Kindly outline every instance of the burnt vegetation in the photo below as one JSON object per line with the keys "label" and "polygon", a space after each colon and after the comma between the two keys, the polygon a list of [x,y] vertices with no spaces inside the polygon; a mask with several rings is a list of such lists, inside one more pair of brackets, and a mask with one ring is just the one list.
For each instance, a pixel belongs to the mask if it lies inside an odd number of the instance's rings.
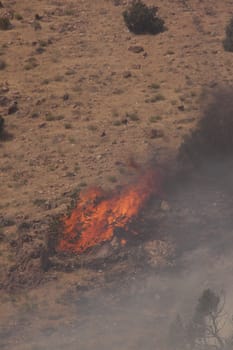
{"label": "burnt vegetation", "polygon": [[170,327],[169,334],[169,349],[198,350],[210,350],[214,349],[219,350],[228,350],[232,349],[233,343],[233,335],[232,328],[226,335],[225,329],[229,324],[227,315],[225,311],[225,299],[223,294],[218,294],[214,291],[208,288],[209,289],[204,290],[198,300],[192,316],[190,320],[184,321],[180,315],[178,315]]}
{"label": "burnt vegetation", "polygon": [[164,20],[157,16],[158,7],[153,6],[149,7],[140,0],[133,0],[133,1],[126,11],[123,12],[123,17],[126,25],[130,31],[136,34],[152,34],[154,35],[163,32],[165,29],[164,24]]}

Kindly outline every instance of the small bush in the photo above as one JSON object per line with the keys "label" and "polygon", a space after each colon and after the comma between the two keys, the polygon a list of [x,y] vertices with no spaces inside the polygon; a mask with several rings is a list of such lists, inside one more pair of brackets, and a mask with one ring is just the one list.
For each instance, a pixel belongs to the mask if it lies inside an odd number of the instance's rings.
{"label": "small bush", "polygon": [[139,121],[140,119],[137,113],[138,112],[133,112],[131,113],[126,113],[125,117],[130,119],[132,121]]}
{"label": "small bush", "polygon": [[127,26],[130,31],[136,34],[157,34],[164,31],[164,21],[160,18],[157,15],[158,8],[154,6],[150,7],[146,5],[140,0],[133,0],[132,4],[128,8],[127,10],[123,12],[123,17],[125,22]]}
{"label": "small bush", "polygon": [[0,118],[0,139],[3,134],[4,130],[4,122],[5,122],[3,117],[1,115]]}
{"label": "small bush", "polygon": [[4,17],[0,17],[0,30],[7,30],[11,28],[11,23],[9,19]]}
{"label": "small bush", "polygon": [[223,39],[223,44],[224,50],[229,52],[233,52],[233,17],[232,17],[229,23],[226,27],[225,31],[226,35],[224,41]]}
{"label": "small bush", "polygon": [[19,21],[21,21],[23,18],[21,14],[19,13],[15,13],[14,16],[15,19]]}
{"label": "small bush", "polygon": [[30,70],[36,68],[38,65],[38,63],[35,57],[29,57],[26,62],[27,62],[24,67],[25,70]]}
{"label": "small bush", "polygon": [[6,62],[4,60],[0,59],[0,70],[4,70],[6,67]]}
{"label": "small bush", "polygon": [[202,118],[199,121],[195,130],[189,135],[185,139],[181,145],[179,151],[179,158],[182,160],[188,160],[195,164],[199,163],[208,157],[211,158],[223,158],[233,155],[233,90],[220,90],[216,92],[212,101],[207,107]]}

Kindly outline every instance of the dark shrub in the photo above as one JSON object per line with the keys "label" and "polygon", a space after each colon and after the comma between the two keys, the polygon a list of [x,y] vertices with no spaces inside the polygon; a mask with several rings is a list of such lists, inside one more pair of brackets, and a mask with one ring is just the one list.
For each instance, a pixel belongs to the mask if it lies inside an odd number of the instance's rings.
{"label": "dark shrub", "polygon": [[140,0],[133,0],[132,4],[128,8],[127,10],[123,12],[123,17],[125,22],[127,26],[130,31],[136,34],[147,34],[145,33],[153,34],[157,34],[164,31],[164,21],[160,18],[157,15],[158,8],[154,6],[150,7],[146,5]]}
{"label": "dark shrub", "polygon": [[226,35],[224,40],[223,41],[223,46],[225,50],[225,51],[232,52],[233,52],[233,17],[232,17],[229,23],[226,27],[225,31]]}
{"label": "dark shrub", "polygon": [[4,119],[1,115],[0,118],[0,139],[3,134],[4,128]]}
{"label": "dark shrub", "polygon": [[195,130],[188,136],[185,139],[181,145],[179,151],[179,157],[180,159],[192,161],[193,163],[197,163],[207,158],[205,157],[214,158],[218,157],[222,158],[233,154],[233,90],[222,90],[217,92],[216,92],[212,101],[207,107],[202,118],[199,121]]}
{"label": "dark shrub", "polygon": [[6,62],[4,60],[0,59],[0,70],[4,70],[6,67]]}
{"label": "dark shrub", "polygon": [[0,30],[7,30],[11,28],[11,23],[9,19],[4,17],[0,17]]}

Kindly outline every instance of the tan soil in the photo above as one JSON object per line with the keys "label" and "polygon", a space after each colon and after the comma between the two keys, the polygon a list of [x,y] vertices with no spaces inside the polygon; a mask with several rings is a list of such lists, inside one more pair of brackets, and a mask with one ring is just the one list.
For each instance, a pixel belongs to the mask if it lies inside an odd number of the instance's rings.
{"label": "tan soil", "polygon": [[[3,2],[5,9],[21,15],[22,19],[12,19],[13,29],[0,32],[0,58],[6,62],[6,68],[0,71],[0,98],[6,97],[8,102],[0,104],[0,114],[5,118],[7,131],[13,138],[0,143],[0,220],[11,222],[0,229],[8,239],[0,244],[0,278],[4,276],[6,269],[15,262],[15,251],[9,250],[9,241],[17,238],[17,226],[25,220],[42,222],[55,214],[65,214],[73,191],[95,184],[111,189],[128,181],[131,172],[128,166],[130,156],[143,165],[154,156],[163,161],[174,157],[185,134],[195,127],[195,122],[201,116],[203,96],[216,86],[231,85],[233,69],[232,54],[224,51],[222,45],[225,27],[232,12],[232,1],[203,0],[158,0],[159,14],[165,21],[168,30],[156,36],[145,35],[137,36],[127,30],[122,17],[127,1],[121,1],[119,6],[114,5],[114,0],[90,0],[66,1],[44,0],[18,1],[8,0]],[[16,296],[3,293],[1,312],[2,324],[16,316],[15,304],[20,313],[20,307],[33,308],[35,298],[41,302],[42,308],[46,309],[45,301],[50,304],[49,313],[54,310],[54,319],[67,310],[62,304],[58,306],[54,297],[55,287],[61,296],[66,290],[65,284],[70,286],[78,281],[95,279],[97,273],[81,269],[68,275],[62,272],[55,274],[56,282],[52,280],[36,290]],[[18,101],[18,112],[8,115],[8,109],[14,101]],[[128,48],[138,44],[145,50],[140,53],[133,53]],[[159,130],[160,137],[153,137],[152,129]],[[43,17],[35,22],[35,14]],[[21,348],[11,344],[11,349]],[[139,119],[135,118],[131,114],[137,114]],[[35,28],[39,22],[41,29]],[[26,349],[34,349],[30,344]],[[156,3],[151,0],[147,4]],[[158,84],[155,89],[152,84]]]}

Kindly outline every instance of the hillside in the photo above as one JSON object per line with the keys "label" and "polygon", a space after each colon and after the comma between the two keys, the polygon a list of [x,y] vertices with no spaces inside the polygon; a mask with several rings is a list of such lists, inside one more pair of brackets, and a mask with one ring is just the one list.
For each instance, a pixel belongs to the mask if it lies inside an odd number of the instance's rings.
{"label": "hillside", "polygon": [[[9,284],[17,284],[22,272],[25,280],[24,258],[19,255],[17,241],[21,231],[40,246],[43,242],[45,232],[51,219],[58,215],[64,216],[71,202],[78,192],[91,186],[100,186],[106,191],[115,189],[131,181],[135,175],[130,162],[139,163],[143,169],[151,161],[166,164],[175,159],[179,147],[185,135],[195,128],[196,122],[201,116],[206,100],[217,87],[232,86],[233,62],[232,53],[225,52],[222,46],[226,25],[233,12],[233,1],[203,0],[149,0],[144,3],[159,6],[159,16],[164,19],[167,30],[158,35],[135,35],[129,32],[121,14],[127,6],[127,1],[101,0],[37,0],[25,1],[3,0],[0,16],[9,17],[13,27],[0,32],[0,61],[5,63],[0,71],[0,114],[5,120],[6,139],[0,141],[0,277],[2,313],[0,321],[7,329],[1,332],[3,349],[46,349],[30,341],[25,345],[20,332],[29,326],[25,313],[33,314],[31,329],[33,333],[38,328],[54,329],[68,317],[68,324],[77,315],[64,301],[71,287],[71,302],[79,281],[87,281],[87,285],[95,285],[98,291],[102,288],[106,277],[93,270],[79,269],[67,274],[64,267],[48,274],[38,289],[27,289],[34,286],[34,271],[38,272],[36,264],[30,272],[31,284],[25,282],[27,292],[19,290],[12,296],[12,289],[5,289],[6,271],[10,275]],[[35,314],[36,299],[41,313],[47,320],[37,320]],[[111,284],[114,273],[121,279],[120,263],[110,275]],[[15,338],[9,339],[10,331],[16,332]],[[90,343],[85,349],[94,349],[94,343]],[[130,265],[130,274],[135,269]]]}

